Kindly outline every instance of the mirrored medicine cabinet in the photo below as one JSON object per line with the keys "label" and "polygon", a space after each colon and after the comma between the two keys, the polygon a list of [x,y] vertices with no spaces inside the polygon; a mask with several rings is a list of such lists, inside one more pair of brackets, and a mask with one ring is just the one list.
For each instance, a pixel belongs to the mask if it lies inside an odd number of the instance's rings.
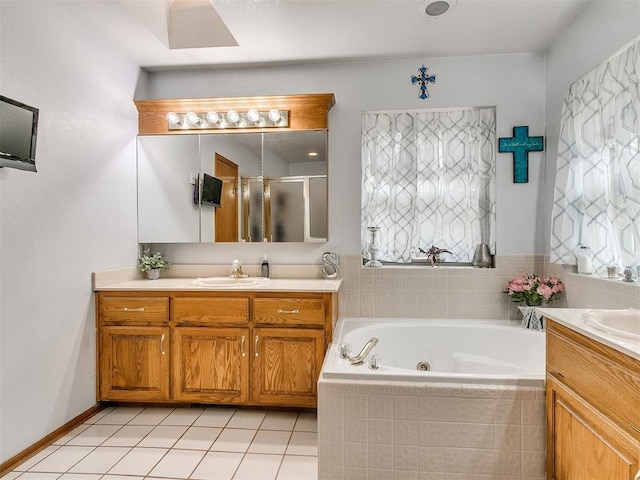
{"label": "mirrored medicine cabinet", "polygon": [[[138,242],[143,243],[256,242],[322,242],[328,240],[327,221],[328,112],[335,102],[333,94],[314,94],[272,97],[178,100],[136,100],[139,114],[139,133],[137,141],[138,221]],[[231,109],[242,112],[253,108],[268,112],[272,107],[286,113],[288,126],[280,128],[272,126],[246,126],[203,128],[170,128],[166,116],[168,112],[225,112]],[[218,181],[219,191],[214,193],[214,200],[205,199],[211,192],[207,181]]]}

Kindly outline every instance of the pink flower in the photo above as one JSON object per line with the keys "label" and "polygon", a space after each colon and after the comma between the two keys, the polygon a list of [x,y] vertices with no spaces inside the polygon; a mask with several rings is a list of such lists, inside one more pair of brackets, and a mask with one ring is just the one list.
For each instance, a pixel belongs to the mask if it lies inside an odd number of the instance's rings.
{"label": "pink flower", "polygon": [[547,300],[551,298],[554,293],[553,289],[549,286],[545,284],[541,284],[537,289],[536,292]]}

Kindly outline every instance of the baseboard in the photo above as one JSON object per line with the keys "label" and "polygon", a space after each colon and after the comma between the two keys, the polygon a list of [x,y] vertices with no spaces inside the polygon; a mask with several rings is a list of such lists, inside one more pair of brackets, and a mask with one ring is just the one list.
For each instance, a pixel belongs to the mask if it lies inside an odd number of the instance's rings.
{"label": "baseboard", "polygon": [[9,472],[15,469],[15,467],[25,462],[25,461],[50,445],[56,440],[75,428],[86,420],[94,415],[105,407],[103,404],[98,403],[49,434],[37,442],[0,465],[0,478]]}

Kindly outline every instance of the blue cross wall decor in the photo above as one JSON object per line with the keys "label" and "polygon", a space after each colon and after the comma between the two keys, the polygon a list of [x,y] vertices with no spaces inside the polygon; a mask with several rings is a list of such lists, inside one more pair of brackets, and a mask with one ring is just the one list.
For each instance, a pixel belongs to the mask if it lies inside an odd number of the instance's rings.
{"label": "blue cross wall decor", "polygon": [[412,85],[419,83],[420,85],[420,93],[419,98],[424,100],[429,97],[427,89],[427,83],[435,83],[436,79],[436,76],[427,74],[428,68],[423,65],[418,69],[419,73],[419,76],[412,75],[411,78]]}
{"label": "blue cross wall decor", "polygon": [[513,157],[514,167],[513,173],[514,183],[528,183],[528,151],[542,151],[544,148],[544,140],[542,136],[530,137],[528,133],[529,126],[513,126],[513,137],[509,138],[499,138],[499,152],[513,152]]}

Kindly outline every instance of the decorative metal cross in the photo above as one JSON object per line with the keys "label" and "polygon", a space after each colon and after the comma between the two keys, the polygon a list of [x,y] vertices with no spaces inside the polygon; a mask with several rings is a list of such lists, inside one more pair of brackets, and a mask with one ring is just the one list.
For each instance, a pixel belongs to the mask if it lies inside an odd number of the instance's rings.
{"label": "decorative metal cross", "polygon": [[513,173],[514,183],[528,183],[528,151],[542,151],[544,148],[544,140],[543,136],[530,137],[528,133],[529,126],[513,126],[513,137],[509,138],[499,138],[499,152],[512,152],[514,165]]}
{"label": "decorative metal cross", "polygon": [[419,83],[420,85],[420,93],[419,98],[424,100],[429,97],[427,89],[427,83],[436,83],[436,75],[431,75],[427,74],[428,68],[423,65],[418,70],[420,75],[418,76],[412,75],[411,78],[412,85]]}

